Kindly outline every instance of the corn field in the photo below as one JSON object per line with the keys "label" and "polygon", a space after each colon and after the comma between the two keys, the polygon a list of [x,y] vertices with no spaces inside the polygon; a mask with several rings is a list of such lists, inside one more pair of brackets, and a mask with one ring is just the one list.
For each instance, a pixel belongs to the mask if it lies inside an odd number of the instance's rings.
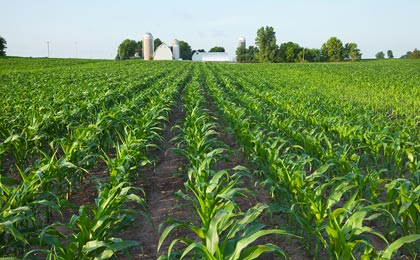
{"label": "corn field", "polygon": [[[420,255],[420,62],[407,60],[367,61],[355,63],[320,64],[227,64],[179,62],[3,58],[0,64],[0,259],[138,259],[133,255],[148,241],[124,240],[120,235],[137,225],[138,220],[153,223],[160,237],[156,254],[159,259],[293,259],[278,240],[289,240],[308,259],[418,259]],[[189,204],[190,219],[169,218],[163,223],[154,223],[148,211],[147,200],[148,194],[140,183],[146,178],[142,169],[156,167],[158,151],[163,149],[165,130],[174,132],[175,152],[185,161],[176,174],[185,184],[173,197]],[[240,201],[252,195],[252,188],[257,186],[267,192],[268,199],[243,208]],[[76,196],[83,197],[86,185],[96,186],[95,198],[90,201],[76,201]],[[235,152],[242,153],[248,164],[223,167],[223,162],[232,161]],[[170,118],[177,108],[184,115],[168,130]],[[234,146],[227,144],[224,135],[233,139]]]}

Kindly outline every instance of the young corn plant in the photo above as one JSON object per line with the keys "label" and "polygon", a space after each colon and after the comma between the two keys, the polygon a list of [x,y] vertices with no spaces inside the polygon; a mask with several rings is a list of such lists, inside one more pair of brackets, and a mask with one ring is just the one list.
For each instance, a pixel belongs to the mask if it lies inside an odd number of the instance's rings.
{"label": "young corn plant", "polygon": [[[246,190],[237,187],[241,177],[244,173],[237,173],[232,175],[226,170],[214,171],[213,166],[220,158],[225,149],[220,147],[221,143],[216,137],[215,124],[209,121],[210,117],[201,107],[200,97],[193,95],[199,91],[188,92],[187,88],[186,103],[187,116],[181,130],[183,139],[180,143],[181,151],[189,161],[190,167],[188,174],[188,179],[185,185],[188,193],[178,192],[179,196],[191,202],[199,219],[197,223],[168,219],[166,228],[162,231],[158,246],[159,250],[171,231],[177,228],[187,228],[196,235],[198,239],[182,238],[176,238],[169,245],[168,253],[159,259],[172,259],[173,255],[172,250],[178,242],[186,246],[176,257],[182,259],[186,257],[213,259],[255,259],[263,253],[270,252],[285,256],[285,252],[273,244],[255,245],[259,238],[270,234],[287,235],[285,231],[277,229],[263,230],[264,225],[258,224],[255,220],[267,206],[260,203],[243,214],[235,202],[235,198],[244,194]],[[189,89],[196,89],[197,85],[191,85]]]}
{"label": "young corn plant", "polygon": [[[117,255],[117,253],[122,251],[127,253],[127,248],[138,245],[138,243],[134,241],[123,240],[113,236],[126,229],[132,225],[134,220],[133,214],[146,214],[143,212],[138,212],[124,208],[124,204],[129,201],[133,201],[143,206],[145,204],[144,199],[138,195],[134,191],[144,192],[140,189],[131,186],[126,182],[122,181],[117,185],[106,184],[99,188],[99,194],[94,207],[86,206],[80,206],[78,214],[73,215],[68,223],[64,223],[56,222],[49,226],[45,227],[40,235],[40,245],[44,247],[49,247],[48,254],[48,259],[107,259]],[[64,228],[69,230],[70,234],[60,231]],[[35,249],[32,254],[38,252]],[[46,250],[39,250],[43,252]]]}
{"label": "young corn plant", "polygon": [[4,176],[0,176],[0,251],[0,256],[20,256],[33,244],[38,242],[38,236],[42,223],[48,216],[42,215],[43,211],[49,212],[54,211],[60,212],[60,201],[58,197],[51,192],[42,189],[45,183],[52,181],[40,172],[31,171],[30,173],[19,171],[21,177],[20,181],[10,178]]}

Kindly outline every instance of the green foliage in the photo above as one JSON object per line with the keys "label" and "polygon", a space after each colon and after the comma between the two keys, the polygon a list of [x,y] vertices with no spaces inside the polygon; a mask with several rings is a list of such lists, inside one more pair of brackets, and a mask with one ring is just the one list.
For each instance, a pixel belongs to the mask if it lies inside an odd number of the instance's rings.
{"label": "green foliage", "polygon": [[394,57],[392,50],[388,50],[387,53],[388,60],[389,59],[393,59]]}
{"label": "green foliage", "polygon": [[256,56],[256,60],[259,62],[263,63],[270,62],[274,62],[275,60],[276,55],[277,51],[276,38],[275,32],[273,27],[267,26],[266,27],[262,27],[258,29],[257,34],[255,41],[256,44],[258,49],[258,52]]}
{"label": "green foliage", "polygon": [[376,54],[375,55],[376,59],[385,59],[385,55],[383,51],[381,51]]}
{"label": "green foliage", "polygon": [[361,59],[362,54],[361,53],[359,48],[358,50],[358,47],[356,43],[346,43],[343,50],[343,59],[346,60],[356,61]]}
{"label": "green foliage", "polygon": [[216,46],[214,47],[213,47],[208,51],[211,52],[225,52],[225,48],[224,47]]}
{"label": "green foliage", "polygon": [[331,37],[328,41],[323,44],[321,49],[322,51],[322,56],[324,61],[338,62],[343,60],[343,53],[344,49],[343,44],[337,37]]}
{"label": "green foliage", "polygon": [[6,56],[6,54],[5,50],[7,47],[7,43],[5,39],[0,35],[0,56]]}
{"label": "green foliage", "polygon": [[322,53],[321,49],[312,48],[312,49],[305,48],[304,50],[304,54],[302,51],[302,56],[304,56],[304,60],[306,61],[313,62],[318,62],[322,61]]}
{"label": "green foliage", "polygon": [[[319,258],[322,251],[328,253],[331,259],[373,259],[398,253],[408,255],[414,259],[418,256],[418,243],[413,235],[418,233],[420,207],[418,203],[419,181],[418,162],[419,148],[410,136],[416,136],[419,128],[408,127],[416,125],[417,112],[410,110],[409,102],[418,103],[418,96],[412,96],[411,88],[418,85],[412,75],[418,75],[419,64],[395,61],[395,63],[375,62],[338,65],[325,64],[305,66],[287,65],[265,65],[261,71],[250,65],[234,67],[223,66],[218,68],[211,66],[207,83],[210,95],[224,121],[228,122],[241,147],[247,155],[278,207],[288,214],[287,220],[304,239],[304,247],[312,257]],[[379,94],[384,82],[392,82],[400,87],[392,91],[394,95],[407,100],[407,106],[401,108],[401,103],[387,98],[390,92]],[[371,241],[373,236],[391,246],[384,251]],[[376,228],[371,223],[384,223],[382,227]],[[373,89],[366,90],[365,85],[370,85]],[[363,85],[355,86],[360,81]]]}
{"label": "green foliage", "polygon": [[154,41],[154,50],[155,50],[163,43],[159,38],[155,38]]}
{"label": "green foliage", "polygon": [[179,43],[180,45],[180,58],[183,60],[191,60],[192,58],[193,53],[190,45],[186,42],[181,40]]}
{"label": "green foliage", "polygon": [[118,49],[118,53],[119,59],[125,60],[130,58],[133,57],[136,51],[138,44],[136,41],[128,39],[126,39],[119,45]]}
{"label": "green foliage", "polygon": [[[178,242],[187,246],[179,252],[180,259],[186,257],[213,259],[254,259],[263,253],[270,252],[285,256],[285,252],[277,246],[271,244],[259,245],[253,245],[258,239],[269,234],[290,235],[286,232],[278,229],[263,230],[264,225],[256,223],[256,219],[268,206],[259,204],[243,213],[235,202],[235,198],[244,195],[245,190],[237,187],[242,175],[240,171],[231,175],[228,170],[213,171],[213,166],[220,158],[225,149],[217,138],[216,126],[207,113],[205,109],[201,108],[204,102],[197,79],[192,84],[188,85],[186,91],[184,108],[186,115],[184,124],[178,128],[183,132],[178,138],[180,147],[179,152],[183,154],[189,161],[188,179],[185,185],[189,193],[177,192],[180,197],[192,203],[199,220],[198,223],[169,219],[166,224],[166,228],[162,231],[159,241],[158,250],[171,232],[177,228],[187,228],[195,234],[197,239],[183,237],[172,240],[169,247],[167,255],[163,255],[159,259],[172,259],[173,254],[172,250]],[[243,170],[243,167],[237,167],[232,170]]]}
{"label": "green foliage", "polygon": [[409,59],[420,59],[420,50],[417,50],[417,48],[415,49],[411,52],[412,51],[407,52],[406,57]]}
{"label": "green foliage", "polygon": [[248,63],[255,62],[255,55],[256,49],[254,46],[250,46],[247,48],[242,47],[244,46],[239,46],[236,51],[236,61],[240,63]]}
{"label": "green foliage", "polygon": [[286,42],[288,43],[282,43],[279,48],[279,57],[281,62],[297,62],[302,60],[303,59],[303,55],[302,48],[296,43],[290,42]]}
{"label": "green foliage", "polygon": [[[415,60],[368,61],[340,64],[243,64],[236,66],[229,64],[173,63],[121,61],[7,58],[0,61],[0,162],[0,256],[14,258],[34,258],[40,255],[58,259],[119,257],[138,243],[119,239],[120,231],[130,228],[136,214],[148,215],[142,210],[132,212],[126,203],[135,202],[143,207],[145,193],[132,185],[143,165],[155,163],[151,149],[157,149],[172,108],[179,98],[183,99],[185,118],[181,118],[174,129],[180,135],[174,140],[178,145],[178,151],[186,158],[185,189],[177,193],[178,198],[187,200],[192,206],[192,218],[187,220],[169,219],[161,229],[161,245],[171,237],[169,253],[171,258],[252,259],[267,251],[284,256],[278,245],[266,244],[259,239],[268,234],[284,236],[292,233],[302,238],[299,242],[310,258],[353,259],[390,259],[401,254],[416,260],[419,251],[420,203],[420,133],[419,124],[420,104],[419,79],[420,63]],[[247,208],[238,205],[237,198],[249,194],[242,184],[251,173],[271,196],[270,204],[258,203]],[[218,134],[222,126],[235,141],[235,145],[248,159],[252,171],[242,167],[220,167],[231,154]],[[98,184],[97,195],[89,205],[73,206],[68,202],[85,181]],[[267,228],[257,222],[269,210],[273,220],[281,219],[277,228]],[[187,237],[176,237],[174,230],[185,227],[191,232]],[[71,209],[78,209],[70,219],[61,219],[59,215]],[[97,177],[98,167],[107,175]],[[285,221],[289,228],[287,233],[282,228]],[[305,49],[305,57],[310,57],[309,50]]]}

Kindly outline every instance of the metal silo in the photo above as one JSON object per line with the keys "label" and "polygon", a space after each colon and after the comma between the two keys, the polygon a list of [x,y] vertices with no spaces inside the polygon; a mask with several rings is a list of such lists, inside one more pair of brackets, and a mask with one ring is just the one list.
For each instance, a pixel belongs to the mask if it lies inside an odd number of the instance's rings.
{"label": "metal silo", "polygon": [[180,58],[180,45],[178,40],[176,39],[174,39],[172,44],[173,46],[172,45],[173,59],[175,60],[179,60]]}
{"label": "metal silo", "polygon": [[143,36],[143,54],[144,60],[148,60],[152,59],[154,52],[154,44],[153,37],[151,33],[145,33]]}
{"label": "metal silo", "polygon": [[241,47],[246,48],[246,41],[245,37],[241,37],[239,38],[238,47]]}

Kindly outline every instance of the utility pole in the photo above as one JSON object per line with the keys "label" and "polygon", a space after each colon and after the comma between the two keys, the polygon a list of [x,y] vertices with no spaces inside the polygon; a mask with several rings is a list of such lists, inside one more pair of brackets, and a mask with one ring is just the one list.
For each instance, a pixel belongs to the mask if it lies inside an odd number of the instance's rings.
{"label": "utility pole", "polygon": [[50,55],[50,51],[49,46],[50,42],[49,41],[45,42],[47,43],[47,50],[48,56],[47,56],[49,59]]}

